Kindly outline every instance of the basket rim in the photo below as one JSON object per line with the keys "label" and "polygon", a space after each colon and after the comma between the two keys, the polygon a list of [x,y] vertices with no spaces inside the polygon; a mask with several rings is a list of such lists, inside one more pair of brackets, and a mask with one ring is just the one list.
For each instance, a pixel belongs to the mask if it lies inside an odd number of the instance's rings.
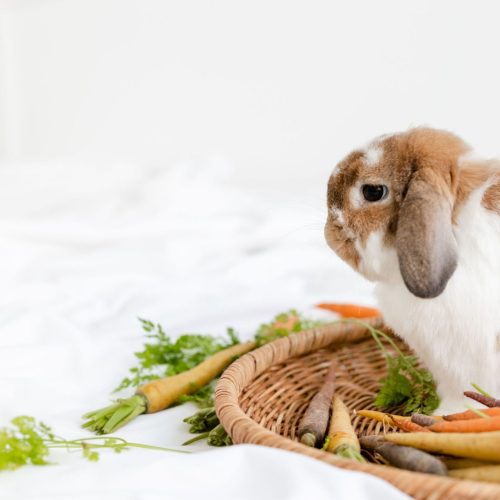
{"label": "basket rim", "polygon": [[[307,354],[319,349],[347,343],[353,343],[367,340],[370,336],[369,330],[359,321],[350,321],[343,320],[326,325],[306,330],[268,343],[244,355],[234,362],[224,371],[217,384],[215,392],[215,406],[218,418],[235,444],[249,443],[279,448],[303,454],[342,468],[368,473],[386,480],[404,492],[416,498],[469,498],[479,499],[500,498],[500,485],[413,472],[382,465],[367,463],[361,463],[337,457],[330,453],[304,445],[265,428],[244,413],[239,404],[239,398],[246,387],[259,375],[272,366],[283,363],[291,358]],[[378,328],[383,326],[383,321],[379,318],[363,321]]]}

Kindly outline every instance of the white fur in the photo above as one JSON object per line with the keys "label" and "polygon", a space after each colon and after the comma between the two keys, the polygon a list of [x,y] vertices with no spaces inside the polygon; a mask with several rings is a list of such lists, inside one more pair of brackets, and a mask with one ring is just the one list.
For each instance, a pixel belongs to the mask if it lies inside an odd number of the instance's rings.
{"label": "white fur", "polygon": [[385,245],[383,240],[384,236],[383,231],[374,231],[368,237],[364,245],[360,243],[359,239],[354,242],[355,247],[359,255],[360,259],[359,270],[365,277],[371,281],[376,281],[387,280],[395,273],[390,270],[394,268],[394,263],[398,266],[396,250]]}
{"label": "white fur", "polygon": [[342,225],[343,226],[345,225],[345,221],[344,216],[341,210],[335,207],[331,207],[330,211],[331,211],[332,216],[338,224]]}
{"label": "white fur", "polygon": [[364,164],[369,167],[374,166],[378,164],[381,158],[383,153],[383,149],[378,145],[373,145],[368,147],[364,154]]}
{"label": "white fur", "polygon": [[[464,408],[463,390],[470,389],[470,383],[476,383],[493,394],[500,394],[500,356],[497,352],[497,338],[500,333],[500,217],[482,206],[481,201],[486,186],[484,186],[472,194],[460,212],[454,232],[458,245],[458,265],[445,290],[439,297],[431,299],[420,299],[411,294],[404,284],[400,274],[396,255],[380,245],[381,235],[375,234],[364,250],[363,267],[379,279],[375,292],[386,322],[408,343],[434,375],[442,401],[439,411],[456,411]],[[376,255],[378,244],[382,257]]]}
{"label": "white fur", "polygon": [[361,188],[361,183],[357,183],[349,189],[349,199],[351,207],[355,209],[358,209],[363,206],[365,200],[364,199],[362,195]]}
{"label": "white fur", "polygon": [[346,223],[345,218],[343,212],[339,209],[335,207],[331,207],[330,210],[332,216],[336,224],[340,225],[344,234],[346,238],[353,240],[357,237],[354,232]]}

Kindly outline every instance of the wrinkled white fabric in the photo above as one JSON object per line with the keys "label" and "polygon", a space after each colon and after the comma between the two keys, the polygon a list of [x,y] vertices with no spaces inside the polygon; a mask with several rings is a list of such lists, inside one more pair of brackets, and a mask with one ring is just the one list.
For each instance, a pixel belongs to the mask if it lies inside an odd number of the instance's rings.
{"label": "wrinkled white fabric", "polygon": [[[33,415],[51,425],[57,433],[71,439],[89,435],[79,427],[82,413],[107,404],[112,390],[134,363],[133,352],[140,349],[145,339],[137,321],[138,316],[160,322],[171,335],[189,332],[223,334],[226,326],[234,326],[243,338],[250,337],[260,323],[291,307],[313,314],[310,306],[318,301],[337,300],[372,303],[371,287],[328,251],[322,237],[324,179],[311,179],[274,186],[239,186],[228,167],[214,162],[203,165],[186,164],[170,169],[132,165],[102,165],[62,162],[0,167],[0,426],[19,414]],[[196,443],[190,455],[134,450],[119,455],[102,451],[99,463],[89,463],[75,454],[56,452],[51,458],[60,465],[47,467],[26,467],[14,472],[0,472],[0,499],[71,499],[240,498],[301,498],[396,499],[405,496],[385,482],[368,475],[344,471],[292,453],[253,446],[239,446],[215,450]],[[182,405],[157,414],[140,417],[116,434],[132,441],[176,448],[191,436],[181,419],[195,411],[192,405]]]}

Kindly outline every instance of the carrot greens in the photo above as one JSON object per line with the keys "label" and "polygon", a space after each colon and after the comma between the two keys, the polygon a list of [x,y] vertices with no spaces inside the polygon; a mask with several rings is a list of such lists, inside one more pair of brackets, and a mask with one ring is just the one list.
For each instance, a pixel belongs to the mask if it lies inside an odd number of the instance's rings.
{"label": "carrot greens", "polygon": [[355,321],[366,326],[386,359],[387,367],[387,375],[381,379],[381,386],[374,402],[375,406],[381,409],[397,408],[402,415],[410,415],[414,413],[429,415],[439,406],[440,401],[436,390],[436,386],[431,373],[426,369],[418,366],[418,361],[416,357],[411,355],[405,355],[397,346],[389,335],[363,322]]}
{"label": "carrot greens", "polygon": [[[227,339],[214,337],[210,335],[192,334],[183,334],[174,341],[165,332],[162,326],[149,320],[139,318],[143,330],[149,340],[144,345],[142,351],[134,353],[139,363],[128,370],[130,375],[124,378],[114,392],[131,387],[139,387],[149,382],[165,377],[178,375],[194,368],[211,356],[228,348],[239,344],[239,340],[233,328],[227,328]],[[116,430],[147,411],[148,401],[144,394],[138,393],[128,398],[119,398],[112,404],[100,409],[86,413],[84,427],[98,434],[106,434]],[[213,406],[214,381],[191,390],[177,398],[177,404],[191,401],[203,408]]]}
{"label": "carrot greens", "polygon": [[[224,349],[240,342],[233,328],[227,328],[227,339],[210,335],[194,334],[182,334],[174,342],[165,332],[162,326],[149,320],[138,318],[149,341],[144,344],[142,351],[134,353],[139,364],[129,369],[130,375],[124,378],[114,392],[131,387],[136,387],[155,379],[178,374],[186,371],[198,365],[208,357]],[[193,395],[188,399],[203,405],[207,403],[208,389],[197,396]]]}
{"label": "carrot greens", "polygon": [[110,449],[117,453],[133,448],[139,448],[163,451],[174,451],[186,454],[186,451],[130,442],[118,437],[101,438],[99,437],[68,440],[54,434],[50,427],[30,416],[18,416],[11,420],[11,427],[0,427],[0,470],[14,470],[25,465],[49,465],[50,449],[61,449],[81,451],[82,457],[95,462],[100,458],[97,450]]}
{"label": "carrot greens", "polygon": [[276,315],[271,322],[267,323],[261,324],[255,335],[255,340],[259,346],[275,340],[279,338],[288,336],[292,333],[297,333],[307,329],[317,327],[325,324],[324,321],[313,320],[303,316],[292,308],[291,310]]}
{"label": "carrot greens", "polygon": [[431,374],[425,369],[418,368],[415,356],[404,356],[386,354],[388,373],[381,381],[382,385],[375,400],[375,405],[379,408],[384,409],[401,406],[404,415],[408,415],[416,412],[428,415],[438,407],[439,401]]}

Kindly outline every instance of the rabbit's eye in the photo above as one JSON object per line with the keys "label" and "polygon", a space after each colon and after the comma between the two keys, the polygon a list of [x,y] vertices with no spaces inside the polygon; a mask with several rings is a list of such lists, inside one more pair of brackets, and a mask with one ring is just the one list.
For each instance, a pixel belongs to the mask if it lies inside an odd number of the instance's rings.
{"label": "rabbit's eye", "polygon": [[362,191],[364,199],[369,202],[374,202],[379,201],[387,197],[388,191],[387,186],[383,185],[378,185],[366,184],[362,186]]}

